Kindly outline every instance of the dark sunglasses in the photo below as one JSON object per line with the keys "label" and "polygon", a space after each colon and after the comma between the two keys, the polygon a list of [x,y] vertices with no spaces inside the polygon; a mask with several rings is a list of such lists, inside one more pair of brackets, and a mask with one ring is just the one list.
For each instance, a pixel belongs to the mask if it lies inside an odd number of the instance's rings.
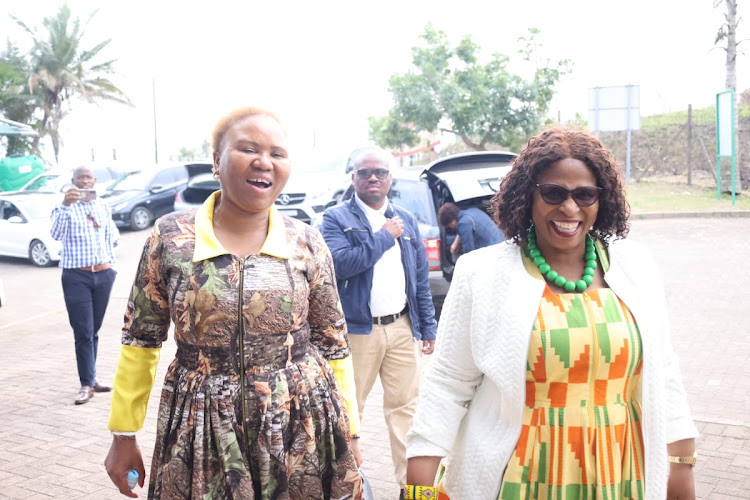
{"label": "dark sunglasses", "polygon": [[597,201],[602,190],[602,187],[588,186],[584,186],[569,190],[562,186],[555,184],[535,184],[539,189],[543,201],[552,205],[557,205],[567,201],[569,194],[579,207],[587,207],[592,205]]}
{"label": "dark sunglasses", "polygon": [[378,169],[370,169],[364,168],[362,169],[358,169],[355,171],[359,178],[364,180],[365,179],[369,179],[374,173],[378,179],[383,180],[387,178],[390,173],[388,169],[376,168]]}

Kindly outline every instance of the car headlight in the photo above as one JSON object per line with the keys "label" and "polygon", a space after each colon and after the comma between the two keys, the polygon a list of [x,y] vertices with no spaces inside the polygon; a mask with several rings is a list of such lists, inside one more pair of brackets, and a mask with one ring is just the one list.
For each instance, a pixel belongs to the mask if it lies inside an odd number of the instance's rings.
{"label": "car headlight", "polygon": [[113,210],[116,211],[120,211],[122,210],[128,206],[128,202],[123,202],[113,206]]}

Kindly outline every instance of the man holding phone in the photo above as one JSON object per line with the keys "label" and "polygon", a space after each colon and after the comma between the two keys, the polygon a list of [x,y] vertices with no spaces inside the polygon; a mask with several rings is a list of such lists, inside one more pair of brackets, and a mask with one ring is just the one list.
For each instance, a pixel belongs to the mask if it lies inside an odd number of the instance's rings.
{"label": "man holding phone", "polygon": [[81,197],[81,201],[85,202],[89,202],[94,200],[97,196],[97,193],[95,189],[81,189],[79,190]]}
{"label": "man holding phone", "polygon": [[79,166],[73,172],[72,182],[74,186],[66,191],[62,203],[52,211],[52,238],[62,241],[63,249],[61,262],[63,291],[70,324],[74,333],[76,358],[81,388],[75,400],[76,405],[87,403],[96,392],[109,392],[111,387],[99,383],[96,377],[96,362],[98,346],[98,332],[102,324],[116,274],[114,248],[117,231],[108,205],[96,197],[95,185],[96,179],[91,169],[85,166]]}

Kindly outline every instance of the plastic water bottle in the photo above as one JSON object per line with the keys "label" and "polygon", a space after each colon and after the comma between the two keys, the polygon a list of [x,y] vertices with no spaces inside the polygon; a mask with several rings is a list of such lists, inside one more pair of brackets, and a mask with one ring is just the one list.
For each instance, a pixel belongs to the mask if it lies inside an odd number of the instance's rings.
{"label": "plastic water bottle", "polygon": [[127,477],[128,485],[131,490],[138,484],[139,475],[137,471],[134,469],[132,469],[128,472]]}

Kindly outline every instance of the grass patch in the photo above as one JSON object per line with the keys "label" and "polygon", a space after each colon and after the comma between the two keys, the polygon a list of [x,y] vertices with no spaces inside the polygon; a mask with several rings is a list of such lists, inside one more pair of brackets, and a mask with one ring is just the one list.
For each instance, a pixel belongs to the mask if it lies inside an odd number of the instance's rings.
{"label": "grass patch", "polygon": [[[686,124],[688,116],[687,109],[686,110],[641,117],[641,129],[661,129],[672,126],[681,126]],[[704,125],[715,124],[716,118],[716,110],[714,106],[704,108],[694,109],[692,118],[694,125]],[[739,118],[745,118],[750,117],[750,106],[744,105],[739,105],[738,110]]]}
{"label": "grass patch", "polygon": [[730,194],[722,193],[721,198],[717,200],[716,188],[675,183],[653,182],[644,179],[637,183],[633,182],[626,187],[628,201],[634,214],[648,212],[697,212],[750,210],[750,193],[744,192],[736,196],[736,201],[733,207]]}

